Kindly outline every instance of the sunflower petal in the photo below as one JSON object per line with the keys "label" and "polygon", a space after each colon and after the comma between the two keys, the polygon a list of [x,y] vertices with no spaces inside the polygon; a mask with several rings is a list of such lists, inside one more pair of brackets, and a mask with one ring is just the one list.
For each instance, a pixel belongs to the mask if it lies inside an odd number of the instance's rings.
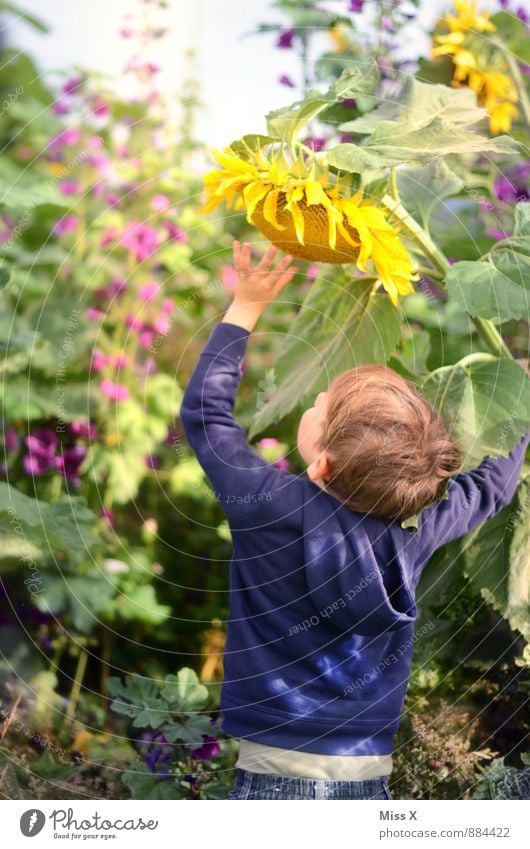
{"label": "sunflower petal", "polygon": [[266,221],[272,225],[275,229],[282,230],[286,230],[286,225],[280,225],[277,218],[278,199],[280,193],[280,189],[271,189],[266,196],[263,206],[263,216]]}

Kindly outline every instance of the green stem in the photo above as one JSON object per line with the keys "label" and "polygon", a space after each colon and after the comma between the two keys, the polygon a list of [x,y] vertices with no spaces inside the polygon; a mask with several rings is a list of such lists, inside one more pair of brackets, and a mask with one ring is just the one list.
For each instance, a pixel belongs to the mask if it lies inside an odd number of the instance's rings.
{"label": "green stem", "polygon": [[[386,194],[382,199],[382,203],[399,222],[402,228],[421,249],[426,256],[440,273],[442,281],[451,267],[446,257],[434,242],[424,228],[420,226],[399,201],[394,200],[390,195]],[[479,334],[492,354],[501,357],[514,358],[499,332],[490,320],[478,317],[471,317]]]}
{"label": "green stem", "polygon": [[79,656],[74,680],[66,713],[66,719],[71,720],[75,712],[81,689],[83,679],[85,674],[88,658],[88,653],[80,645],[79,650]]}

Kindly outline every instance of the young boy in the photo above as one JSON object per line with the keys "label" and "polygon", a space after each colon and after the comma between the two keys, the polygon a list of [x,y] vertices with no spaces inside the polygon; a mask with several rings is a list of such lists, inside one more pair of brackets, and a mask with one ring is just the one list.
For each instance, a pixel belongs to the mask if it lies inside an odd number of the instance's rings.
{"label": "young boy", "polygon": [[[438,546],[462,536],[511,502],[530,437],[528,430],[508,457],[486,458],[476,470],[460,474],[462,455],[435,411],[409,383],[389,368],[376,365],[361,366],[338,376],[303,415],[298,430],[298,450],[307,466],[307,478],[273,467],[251,449],[233,413],[248,338],[266,304],[272,301],[297,271],[289,255],[270,268],[277,249],[271,246],[255,269],[251,267],[250,245],[233,243],[237,280],[234,297],[221,322],[214,327],[186,390],[180,413],[185,433],[228,518],[234,542],[230,569],[230,607],[221,698],[222,729],[242,739],[234,786],[228,799],[392,799],[387,779],[392,769],[393,737],[398,728],[409,677],[416,614],[415,591],[422,569]],[[401,528],[401,520],[421,511],[419,529]],[[446,484],[448,499],[441,498]]]}

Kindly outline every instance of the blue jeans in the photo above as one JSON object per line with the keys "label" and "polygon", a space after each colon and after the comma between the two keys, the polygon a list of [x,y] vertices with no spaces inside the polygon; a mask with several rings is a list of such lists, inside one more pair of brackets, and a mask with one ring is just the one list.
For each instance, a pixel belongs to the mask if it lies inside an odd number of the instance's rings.
{"label": "blue jeans", "polygon": [[253,773],[236,767],[236,780],[232,790],[227,794],[227,799],[244,800],[336,800],[367,799],[384,801],[393,799],[389,789],[387,776],[364,780],[319,780],[307,778],[297,778],[277,775]]}

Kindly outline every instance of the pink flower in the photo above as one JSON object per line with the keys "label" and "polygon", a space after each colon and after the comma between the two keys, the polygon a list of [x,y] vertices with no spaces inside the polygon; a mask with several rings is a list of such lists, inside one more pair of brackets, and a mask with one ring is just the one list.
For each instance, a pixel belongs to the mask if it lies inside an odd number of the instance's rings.
{"label": "pink flower", "polygon": [[109,530],[114,530],[114,513],[112,509],[103,507],[100,511],[100,515],[105,519],[107,526]]}
{"label": "pink flower", "polygon": [[188,236],[182,229],[177,226],[170,220],[165,220],[164,225],[168,233],[168,240],[184,243],[188,241]]}
{"label": "pink flower", "polygon": [[295,85],[289,76],[285,74],[282,74],[279,78],[279,80],[280,84],[291,87],[295,87]]}
{"label": "pink flower", "polygon": [[97,97],[94,101],[92,107],[92,112],[95,116],[100,117],[105,117],[110,114],[110,109],[108,104],[101,98]]}
{"label": "pink flower", "polygon": [[133,30],[129,27],[125,26],[120,28],[119,33],[120,37],[124,39],[128,39],[132,37],[133,33]]}
{"label": "pink flower", "polygon": [[161,306],[162,311],[167,313],[169,314],[173,312],[174,308],[174,304],[172,300],[168,298],[169,299],[164,299]]}
{"label": "pink flower", "polygon": [[70,106],[66,101],[58,100],[53,104],[52,111],[54,115],[59,116],[63,115],[68,114],[70,110]]}
{"label": "pink flower", "polygon": [[104,247],[113,242],[118,238],[118,233],[117,228],[113,226],[108,226],[104,232],[100,240],[100,246]]}
{"label": "pink flower", "polygon": [[50,149],[55,150],[59,149],[64,146],[76,144],[81,140],[81,131],[76,128],[66,128],[50,140]]}
{"label": "pink flower", "polygon": [[168,317],[165,313],[160,313],[155,320],[153,324],[154,329],[157,333],[164,334],[168,332],[170,325]]}
{"label": "pink flower", "polygon": [[232,265],[225,264],[221,266],[220,271],[221,280],[223,284],[228,290],[233,291],[235,288],[237,280],[237,273]]}
{"label": "pink flower", "polygon": [[139,291],[139,296],[141,301],[147,302],[153,300],[159,292],[161,287],[159,283],[155,281],[150,281],[140,286]]}
{"label": "pink flower", "polygon": [[157,371],[156,363],[153,357],[146,358],[144,365],[144,371],[146,376],[149,376]]}
{"label": "pink flower", "polygon": [[107,378],[100,383],[100,390],[108,399],[116,401],[121,401],[128,400],[130,396],[128,388],[123,385],[115,383]]}
{"label": "pink flower", "polygon": [[88,440],[94,439],[98,434],[98,430],[95,424],[89,421],[78,420],[71,423],[70,428],[72,433],[80,438]]}
{"label": "pink flower", "polygon": [[148,330],[144,330],[139,333],[138,340],[139,345],[143,348],[148,349],[151,347],[153,340],[154,336],[152,331]]}
{"label": "pink flower", "polygon": [[85,311],[85,315],[92,320],[100,320],[105,317],[105,313],[98,309],[92,307],[88,307]]}
{"label": "pink flower", "polygon": [[126,326],[133,330],[139,330],[143,328],[143,321],[135,316],[131,313],[129,313],[124,317],[124,322]]}
{"label": "pink flower", "polygon": [[63,86],[62,90],[64,94],[69,95],[76,93],[77,91],[82,85],[84,81],[82,77],[74,77],[67,80],[67,82]]}
{"label": "pink flower", "polygon": [[78,194],[80,191],[80,184],[76,181],[61,181],[58,186],[61,193],[65,195],[69,195]]}
{"label": "pink flower", "polygon": [[120,239],[120,244],[132,252],[138,261],[142,262],[153,254],[157,249],[159,242],[159,238],[155,229],[141,222],[131,221],[126,227]]}
{"label": "pink flower", "polygon": [[308,281],[313,282],[318,275],[319,271],[319,267],[318,263],[311,263],[308,268],[306,274]]}
{"label": "pink flower", "polygon": [[59,236],[71,232],[77,228],[79,222],[77,217],[72,215],[68,216],[65,216],[59,219],[54,226],[52,231],[54,235],[58,235]]}
{"label": "pink flower", "polygon": [[110,361],[110,357],[99,350],[95,348],[92,353],[91,366],[91,370],[98,372],[103,370],[107,366]]}
{"label": "pink flower", "polygon": [[165,195],[161,194],[158,194],[153,196],[151,200],[151,205],[154,211],[159,212],[165,211],[169,207],[171,203],[169,198]]}
{"label": "pink flower", "polygon": [[109,207],[114,207],[118,205],[120,201],[120,197],[114,192],[111,192],[107,195],[106,202]]}
{"label": "pink flower", "polygon": [[122,354],[113,357],[112,361],[114,367],[118,369],[125,368],[130,364],[130,358],[127,354]]}

